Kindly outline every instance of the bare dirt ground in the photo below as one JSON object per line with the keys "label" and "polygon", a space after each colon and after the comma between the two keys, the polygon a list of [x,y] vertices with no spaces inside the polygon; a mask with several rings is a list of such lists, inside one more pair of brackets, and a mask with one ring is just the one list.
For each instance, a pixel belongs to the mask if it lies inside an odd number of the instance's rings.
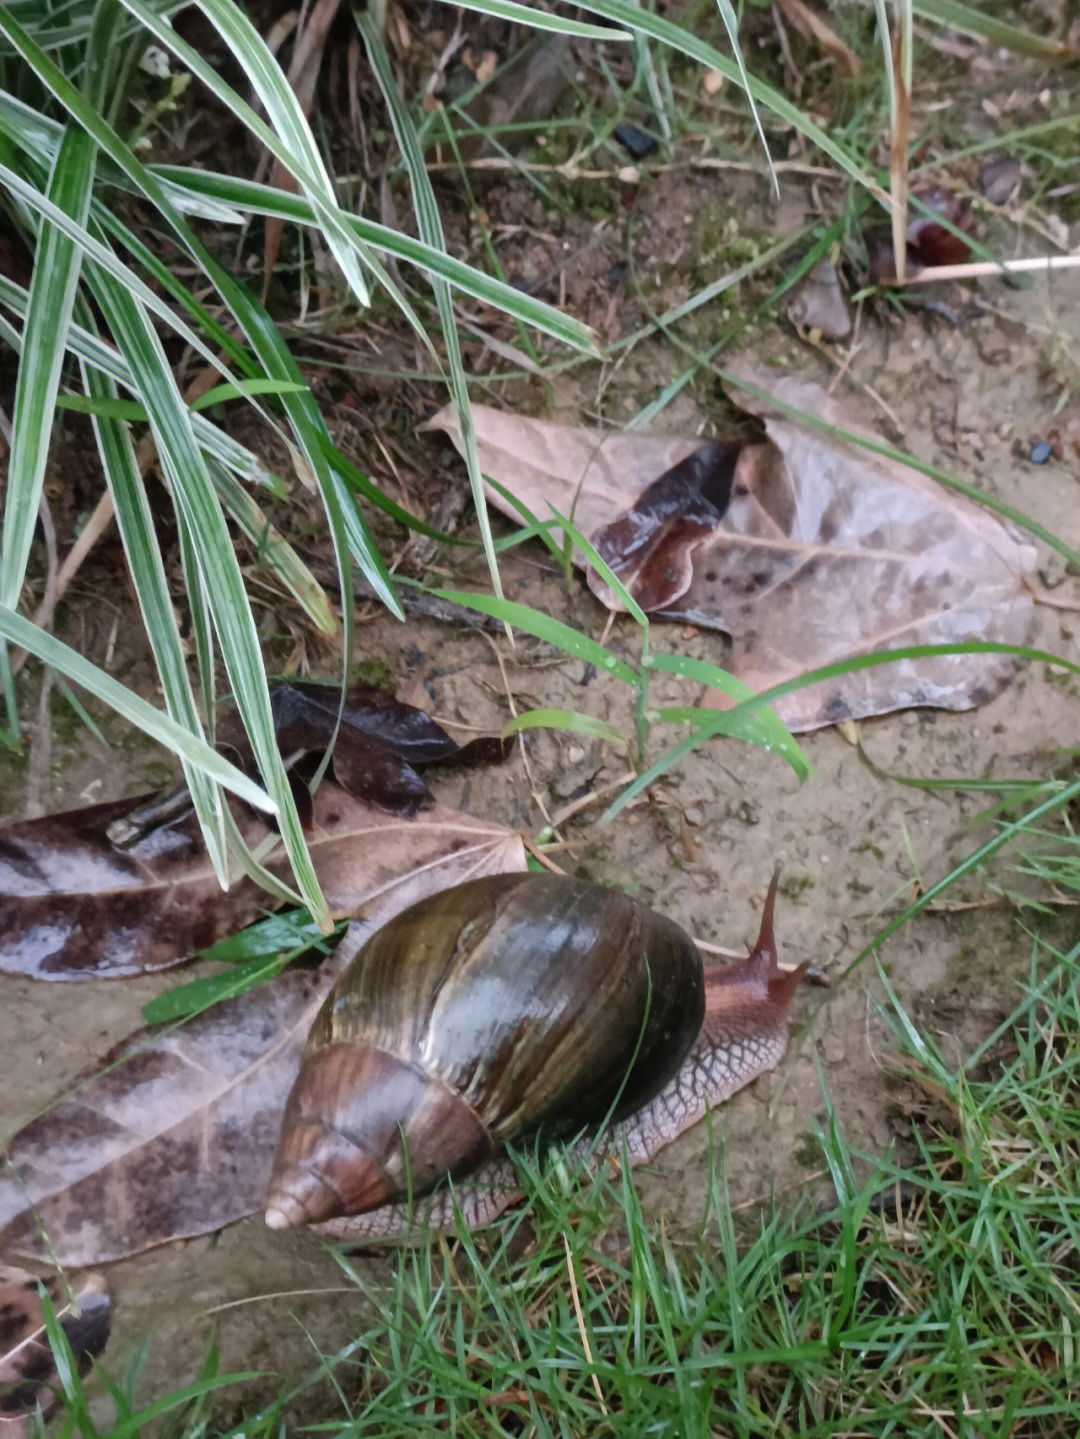
{"label": "bare dirt ground", "polygon": [[[749,1216],[772,1192],[788,1203],[805,1188],[826,1192],[808,1135],[825,1108],[818,1067],[845,1135],[867,1154],[882,1154],[908,1134],[874,960],[837,979],[887,918],[986,836],[982,797],[907,787],[886,776],[1043,778],[1076,742],[1077,683],[1031,665],[992,703],[970,713],[909,712],[859,724],[860,750],[833,728],[803,739],[814,773],[802,786],[776,757],[724,740],[701,748],[612,825],[598,824],[596,804],[560,824],[562,866],[639,893],[705,941],[736,949],[752,940],[773,864],[784,866],[776,925],[784,961],[811,961],[835,982],[826,990],[802,993],[789,1059],[716,1116],[733,1203]],[[782,316],[757,326],[751,343],[783,368],[833,385],[881,435],[1016,505],[1076,547],[1080,544],[1077,459],[1032,465],[1030,447],[1063,421],[1058,408],[1080,361],[1080,283],[1042,280],[1017,291],[992,281],[943,293],[956,318],[869,301],[858,310],[853,338],[837,346],[798,336]],[[110,1268],[117,1322],[106,1360],[118,1371],[149,1335],[149,1362],[139,1388],[146,1397],[194,1376],[215,1333],[223,1370],[260,1368],[279,1378],[312,1360],[312,1341],[332,1350],[349,1337],[348,1307],[358,1302],[319,1242],[307,1235],[271,1236],[259,1220]],[[787,180],[779,207],[744,170],[685,165],[636,188],[632,227],[618,213],[553,217],[506,183],[493,183],[483,199],[507,269],[535,275],[607,338],[635,327],[642,307],[610,273],[629,253],[649,303],[664,310],[719,273],[701,250],[700,216],[741,213],[741,233],[782,233],[813,205],[807,183]],[[403,626],[372,609],[363,613],[359,651],[383,657],[402,697],[430,708],[441,720],[496,732],[513,712],[539,705],[588,711],[629,733],[633,697],[618,683],[540,645],[413,617]],[[1024,889],[1006,857],[886,943],[879,960],[915,1022],[953,1059],[968,1053],[1015,1004],[1032,948],[1020,915],[994,888]],[[0,1081],[0,1135],[8,1134],[139,1021],[140,1005],[176,979],[163,975],[117,984],[43,986],[0,975],[6,1049]],[[534,834],[585,794],[604,794],[627,768],[619,752],[571,734],[535,732],[505,767],[438,780],[438,800]],[[53,691],[48,742],[37,736],[28,761],[0,760],[4,816],[135,793],[160,779],[160,756],[146,753],[106,719],[107,753],[77,725]],[[681,371],[686,359],[662,339],[646,338],[617,364],[575,368],[554,382],[550,400],[585,417],[624,422]],[[66,638],[152,696],[154,690],[133,610],[104,562],[88,564],[62,615]],[[502,570],[506,594],[598,635],[607,616],[577,577],[566,584],[537,545],[507,551]],[[647,1205],[671,1223],[693,1225],[704,1207],[706,1140],[703,1125],[669,1148],[640,1182]],[[434,388],[412,385],[394,424],[423,502],[465,479],[446,449],[410,435],[419,392],[428,411],[440,400]],[[689,387],[662,416],[666,428],[711,424],[724,408],[714,381]],[[1076,612],[1040,606],[1037,645],[1079,662]],[[720,635],[657,623],[655,643],[722,663]],[[268,606],[263,615],[280,655],[322,662]],[[541,386],[490,382],[476,398],[539,408]],[[482,564],[444,551],[437,572],[468,589],[483,583]],[[1040,550],[1040,571],[1058,597],[1077,597],[1059,556]],[[20,685],[25,715],[37,714],[42,675],[29,666]],[[360,420],[356,440],[376,479],[391,481]],[[697,345],[734,299],[721,297],[697,318]],[[609,644],[633,651],[633,626],[617,620]],[[1048,931],[1064,943],[1076,924],[1068,911]],[[356,409],[334,388],[341,433]],[[675,680],[656,700],[689,699]],[[478,345],[469,359],[481,371],[492,358]],[[383,383],[380,405],[393,407],[393,388]]]}

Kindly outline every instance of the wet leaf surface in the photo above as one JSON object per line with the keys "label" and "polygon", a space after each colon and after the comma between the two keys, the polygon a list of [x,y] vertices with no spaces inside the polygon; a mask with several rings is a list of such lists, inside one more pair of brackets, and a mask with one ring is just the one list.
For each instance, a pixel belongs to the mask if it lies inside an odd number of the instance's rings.
{"label": "wet leaf surface", "polygon": [[[0,826],[0,969],[41,979],[116,978],[174,965],[250,923],[275,901],[243,875],[223,893],[209,864],[199,827],[183,792],[168,796],[146,795]],[[300,779],[296,785],[320,883],[336,916],[351,916],[354,896],[365,894],[369,871],[362,851],[379,823],[369,805],[406,819],[435,801],[414,766],[444,763],[471,765],[502,761],[512,742],[483,736],[462,748],[426,714],[396,700],[390,691],[359,686],[348,693],[332,761],[339,785],[323,784],[313,800]],[[340,695],[336,687],[296,684],[276,686],[272,698],[279,745],[284,756],[311,755],[318,762],[334,737]],[[261,817],[234,804],[234,818],[249,847],[270,837]],[[225,725],[223,741],[247,765],[251,754],[237,725]],[[408,860],[382,835],[390,863]],[[286,877],[286,865],[271,859],[269,869]]]}
{"label": "wet leaf surface", "polygon": [[[254,919],[268,900],[250,881],[240,879],[226,895],[219,889],[194,814],[142,833],[129,845],[119,847],[108,838],[109,829],[143,810],[157,796],[146,795],[0,826],[0,969],[41,979],[114,978],[170,966]],[[238,814],[238,820],[250,841],[267,834],[259,822]]]}

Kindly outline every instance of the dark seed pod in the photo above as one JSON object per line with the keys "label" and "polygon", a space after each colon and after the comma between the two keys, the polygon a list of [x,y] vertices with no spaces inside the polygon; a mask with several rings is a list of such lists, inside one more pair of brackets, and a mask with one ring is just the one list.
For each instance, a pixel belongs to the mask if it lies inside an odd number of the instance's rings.
{"label": "dark seed pod", "polygon": [[420,1195],[443,1175],[464,1173],[505,1143],[539,1132],[555,1138],[636,1111],[670,1081],[701,1032],[704,1013],[703,967],[695,946],[677,925],[615,890],[550,875],[517,874],[484,877],[432,895],[398,915],[369,940],[331,994],[312,1028],[300,1071],[288,1101],[266,1211],[268,1225],[282,1227],[368,1211],[410,1193]]}

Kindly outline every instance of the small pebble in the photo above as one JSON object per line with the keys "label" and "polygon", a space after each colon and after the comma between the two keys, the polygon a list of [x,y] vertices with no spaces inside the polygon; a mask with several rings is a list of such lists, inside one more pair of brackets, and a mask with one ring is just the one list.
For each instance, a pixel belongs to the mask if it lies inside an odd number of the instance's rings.
{"label": "small pebble", "polygon": [[658,141],[645,131],[634,125],[624,122],[614,127],[613,136],[634,160],[641,160],[659,149]]}
{"label": "small pebble", "polygon": [[1039,465],[1046,464],[1051,457],[1052,451],[1052,447],[1050,443],[1045,440],[1034,445],[1031,450],[1029,458],[1031,463]]}

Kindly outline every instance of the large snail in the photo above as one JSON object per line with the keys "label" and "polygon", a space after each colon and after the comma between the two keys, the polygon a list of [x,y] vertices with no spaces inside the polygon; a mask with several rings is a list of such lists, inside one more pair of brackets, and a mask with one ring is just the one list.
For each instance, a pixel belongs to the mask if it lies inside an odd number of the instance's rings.
{"label": "large snail", "polygon": [[425,1192],[447,1173],[459,1178],[498,1152],[503,1144],[541,1132],[548,1138],[568,1135],[612,1119],[632,1161],[645,1159],[758,1074],[775,1066],[786,1048],[789,1002],[803,970],[780,970],[772,928],[776,875],[768,892],[757,943],[748,958],[730,965],[705,967],[694,944],[676,924],[616,890],[549,874],[505,874],[476,879],[429,896],[398,915],[368,940],[328,998],[312,1027],[299,1074],[288,1100],[266,1208],[266,1223],[275,1228],[363,1214]]}

